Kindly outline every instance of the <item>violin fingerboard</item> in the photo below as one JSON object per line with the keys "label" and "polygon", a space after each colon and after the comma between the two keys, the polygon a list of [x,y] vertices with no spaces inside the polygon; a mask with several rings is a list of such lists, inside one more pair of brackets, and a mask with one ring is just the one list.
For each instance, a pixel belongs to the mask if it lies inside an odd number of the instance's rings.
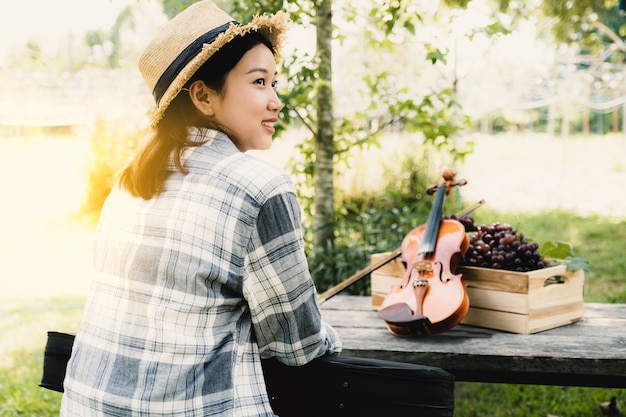
{"label": "violin fingerboard", "polygon": [[438,236],[443,210],[443,203],[447,187],[444,185],[438,187],[433,204],[428,219],[422,242],[420,243],[419,254],[427,259],[434,254]]}

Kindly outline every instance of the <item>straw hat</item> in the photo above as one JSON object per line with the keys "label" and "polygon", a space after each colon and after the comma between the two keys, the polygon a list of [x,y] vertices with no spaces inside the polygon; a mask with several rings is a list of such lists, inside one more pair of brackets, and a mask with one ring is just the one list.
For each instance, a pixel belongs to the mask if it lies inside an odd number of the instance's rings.
{"label": "straw hat", "polygon": [[145,49],[139,60],[139,69],[146,83],[152,92],[157,106],[152,115],[152,127],[157,126],[167,107],[200,67],[223,46],[237,36],[257,31],[273,45],[275,57],[279,57],[286,28],[286,14],[281,12],[274,15],[256,15],[249,24],[241,25],[211,1],[205,0],[193,4],[167,23]]}

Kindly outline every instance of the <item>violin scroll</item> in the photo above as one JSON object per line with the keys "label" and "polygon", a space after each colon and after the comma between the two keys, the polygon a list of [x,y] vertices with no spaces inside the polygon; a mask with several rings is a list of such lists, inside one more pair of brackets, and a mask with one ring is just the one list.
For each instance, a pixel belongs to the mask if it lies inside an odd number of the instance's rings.
{"label": "violin scroll", "polygon": [[456,174],[454,170],[448,168],[444,170],[442,175],[444,180],[442,184],[429,187],[427,190],[427,194],[430,195],[434,194],[442,185],[446,185],[446,195],[449,195],[450,190],[455,186],[462,186],[467,184],[467,180],[462,179],[455,181]]}

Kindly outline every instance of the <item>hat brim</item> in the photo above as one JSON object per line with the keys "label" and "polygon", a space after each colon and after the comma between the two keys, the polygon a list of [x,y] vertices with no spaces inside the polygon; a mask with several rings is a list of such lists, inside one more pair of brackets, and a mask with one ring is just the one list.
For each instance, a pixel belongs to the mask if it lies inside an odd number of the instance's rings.
{"label": "hat brim", "polygon": [[218,35],[214,41],[208,44],[204,44],[201,51],[193,58],[189,62],[178,74],[173,80],[168,87],[161,98],[158,105],[151,114],[151,126],[156,129],[166,110],[185,85],[203,64],[220,49],[238,36],[242,36],[251,32],[257,32],[264,36],[272,45],[274,50],[274,55],[278,60],[283,45],[285,33],[287,29],[287,15],[283,12],[279,12],[273,15],[259,15],[254,17],[250,23],[243,25],[239,25],[232,23],[227,30]]}

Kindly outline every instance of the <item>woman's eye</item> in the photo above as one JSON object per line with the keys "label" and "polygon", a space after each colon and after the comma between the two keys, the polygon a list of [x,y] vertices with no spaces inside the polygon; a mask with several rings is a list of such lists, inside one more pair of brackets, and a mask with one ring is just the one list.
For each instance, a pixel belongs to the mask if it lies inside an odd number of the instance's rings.
{"label": "woman's eye", "polygon": [[[255,83],[259,85],[266,85],[266,80],[262,78],[255,80]],[[276,80],[275,80],[270,83],[271,87],[275,89],[278,85],[278,81]]]}

